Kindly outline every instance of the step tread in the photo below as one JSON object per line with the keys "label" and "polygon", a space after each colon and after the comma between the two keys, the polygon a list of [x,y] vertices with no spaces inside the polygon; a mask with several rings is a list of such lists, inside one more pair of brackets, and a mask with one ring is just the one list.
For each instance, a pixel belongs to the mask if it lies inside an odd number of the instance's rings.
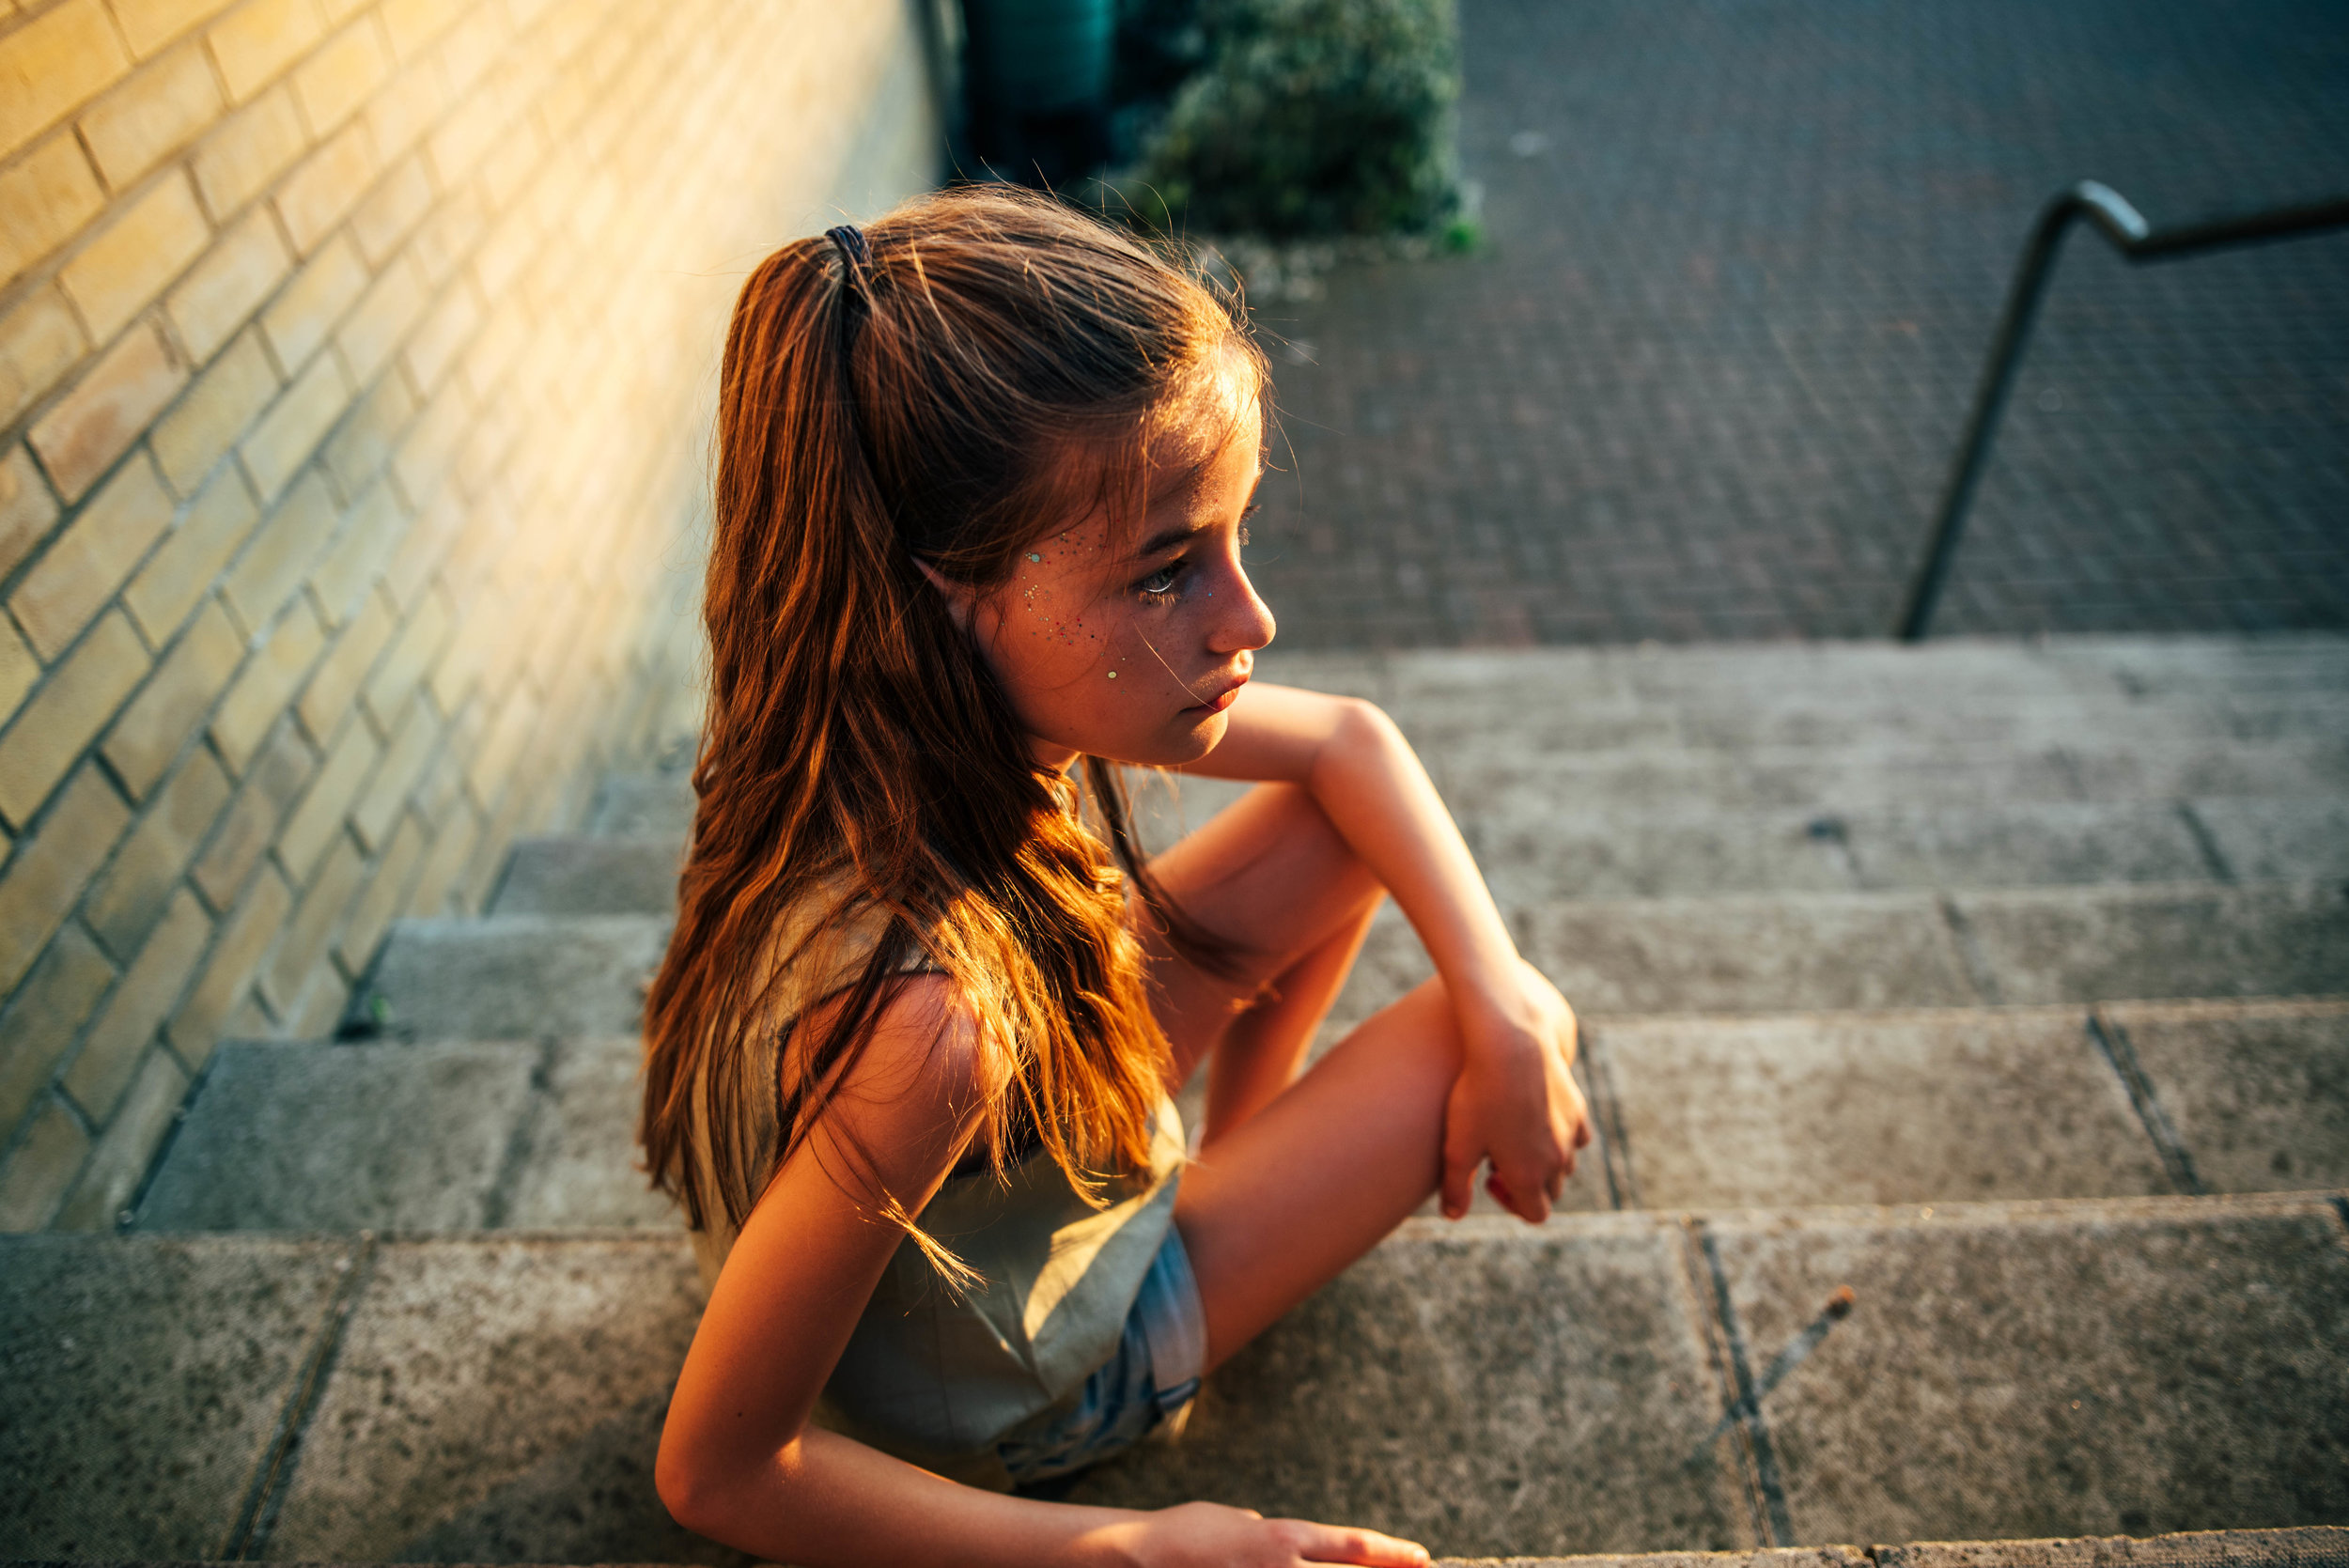
{"label": "step tread", "polygon": [[[1146,1506],[1188,1496],[1390,1529],[1461,1555],[1752,1546],[1771,1538],[1773,1505],[1797,1541],[1942,1541],[2322,1523],[2349,1512],[2349,1476],[2325,1459],[2349,1441],[2349,1264],[2340,1195],[2302,1194],[1736,1213],[1569,1217],[1537,1228],[1500,1219],[1411,1220],[1212,1379],[1180,1444],[1154,1443],[1081,1479],[1069,1499]],[[9,1494],[0,1534],[50,1557],[72,1530],[76,1555],[215,1557],[272,1450],[274,1421],[336,1321],[334,1354],[302,1417],[303,1439],[265,1514],[276,1522],[256,1555],[346,1561],[404,1557],[552,1562],[708,1560],[660,1512],[649,1476],[664,1398],[697,1316],[701,1294],[683,1237],[593,1235],[292,1241],[254,1236],[0,1238],[0,1330],[23,1378],[1,1445],[39,1460],[44,1488]],[[1809,1334],[1817,1343],[1748,1418],[1735,1419],[1737,1344],[1751,1380]],[[1777,1504],[1748,1486],[1759,1443],[1774,1455]],[[1847,1284],[1858,1303],[1845,1320],[1824,1319],[1820,1304]],[[225,1407],[213,1384],[226,1366],[254,1369]],[[145,1412],[125,1464],[121,1413]],[[1882,1398],[1889,1376],[1921,1397]]]}

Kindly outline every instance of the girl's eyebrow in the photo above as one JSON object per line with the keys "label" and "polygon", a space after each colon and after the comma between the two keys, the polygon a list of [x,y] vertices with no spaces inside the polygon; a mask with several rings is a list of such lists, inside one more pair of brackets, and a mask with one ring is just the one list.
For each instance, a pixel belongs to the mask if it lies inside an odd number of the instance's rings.
{"label": "girl's eyebrow", "polygon": [[1132,553],[1130,558],[1137,559],[1158,553],[1183,542],[1199,534],[1210,531],[1215,525],[1210,521],[1204,520],[1193,524],[1173,526],[1159,531],[1142,543]]}

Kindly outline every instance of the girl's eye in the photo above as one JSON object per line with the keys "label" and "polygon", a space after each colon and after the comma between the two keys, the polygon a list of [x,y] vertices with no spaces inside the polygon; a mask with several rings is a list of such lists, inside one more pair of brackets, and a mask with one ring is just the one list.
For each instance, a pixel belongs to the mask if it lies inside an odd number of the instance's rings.
{"label": "girl's eye", "polygon": [[1162,567],[1135,584],[1136,590],[1146,598],[1163,598],[1170,595],[1180,579],[1182,563],[1178,561]]}

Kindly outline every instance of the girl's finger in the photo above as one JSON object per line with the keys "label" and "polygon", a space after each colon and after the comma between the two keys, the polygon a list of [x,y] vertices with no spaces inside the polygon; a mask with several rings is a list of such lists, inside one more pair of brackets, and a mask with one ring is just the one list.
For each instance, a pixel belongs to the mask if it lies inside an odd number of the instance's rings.
{"label": "girl's finger", "polygon": [[1425,1568],[1431,1560],[1425,1547],[1364,1529],[1325,1526],[1299,1520],[1295,1523],[1303,1527],[1298,1545],[1299,1559],[1306,1562],[1365,1565],[1369,1568]]}

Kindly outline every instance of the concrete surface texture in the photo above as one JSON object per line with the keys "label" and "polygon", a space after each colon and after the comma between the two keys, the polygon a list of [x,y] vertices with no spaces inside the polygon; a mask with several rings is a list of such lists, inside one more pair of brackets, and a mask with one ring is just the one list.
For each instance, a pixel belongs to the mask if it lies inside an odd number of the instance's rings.
{"label": "concrete surface texture", "polygon": [[[1596,1138],[1553,1221],[1414,1219],[1211,1379],[1185,1428],[1060,1489],[1070,1498],[1148,1505],[1194,1496],[1381,1526],[1484,1560],[1635,1561],[1669,1568],[2344,1561],[2349,1513],[2349,915],[2330,874],[2349,789],[2326,762],[2349,681],[2349,644],[2319,638],[1268,658],[1265,675],[1372,696],[1415,737],[1463,818],[1523,944],[1578,1002]],[[609,780],[592,811],[603,832],[523,846],[490,915],[397,926],[338,1041],[222,1046],[129,1209],[132,1234],[0,1242],[0,1335],[10,1392],[0,1435],[0,1538],[39,1556],[544,1562],[741,1560],[668,1522],[648,1483],[665,1399],[700,1305],[676,1216],[633,1170],[638,987],[664,941],[691,795],[676,770]],[[1381,913],[1317,1050],[1431,972],[1407,921]],[[1159,841],[1229,802],[1236,785],[1144,780],[1137,811]],[[1936,778],[1929,802],[1893,785]]]}
{"label": "concrete surface texture", "polygon": [[[1640,1],[1463,0],[1462,165],[1483,186],[1486,248],[1470,256],[1338,270],[1309,301],[1258,288],[1284,423],[1255,532],[1255,575],[1291,645],[1346,648],[1888,634],[1924,537],[2012,270],[2040,204],[2082,177],[2106,180],[2163,225],[2349,192],[2349,17],[2321,0],[2100,0],[1843,6],[1826,0],[1660,7]],[[1938,626],[1950,633],[2272,629],[2349,623],[2349,474],[2337,368],[2349,346],[2349,235],[2333,235],[2133,269],[2086,233],[2068,241],[1987,471]]]}

